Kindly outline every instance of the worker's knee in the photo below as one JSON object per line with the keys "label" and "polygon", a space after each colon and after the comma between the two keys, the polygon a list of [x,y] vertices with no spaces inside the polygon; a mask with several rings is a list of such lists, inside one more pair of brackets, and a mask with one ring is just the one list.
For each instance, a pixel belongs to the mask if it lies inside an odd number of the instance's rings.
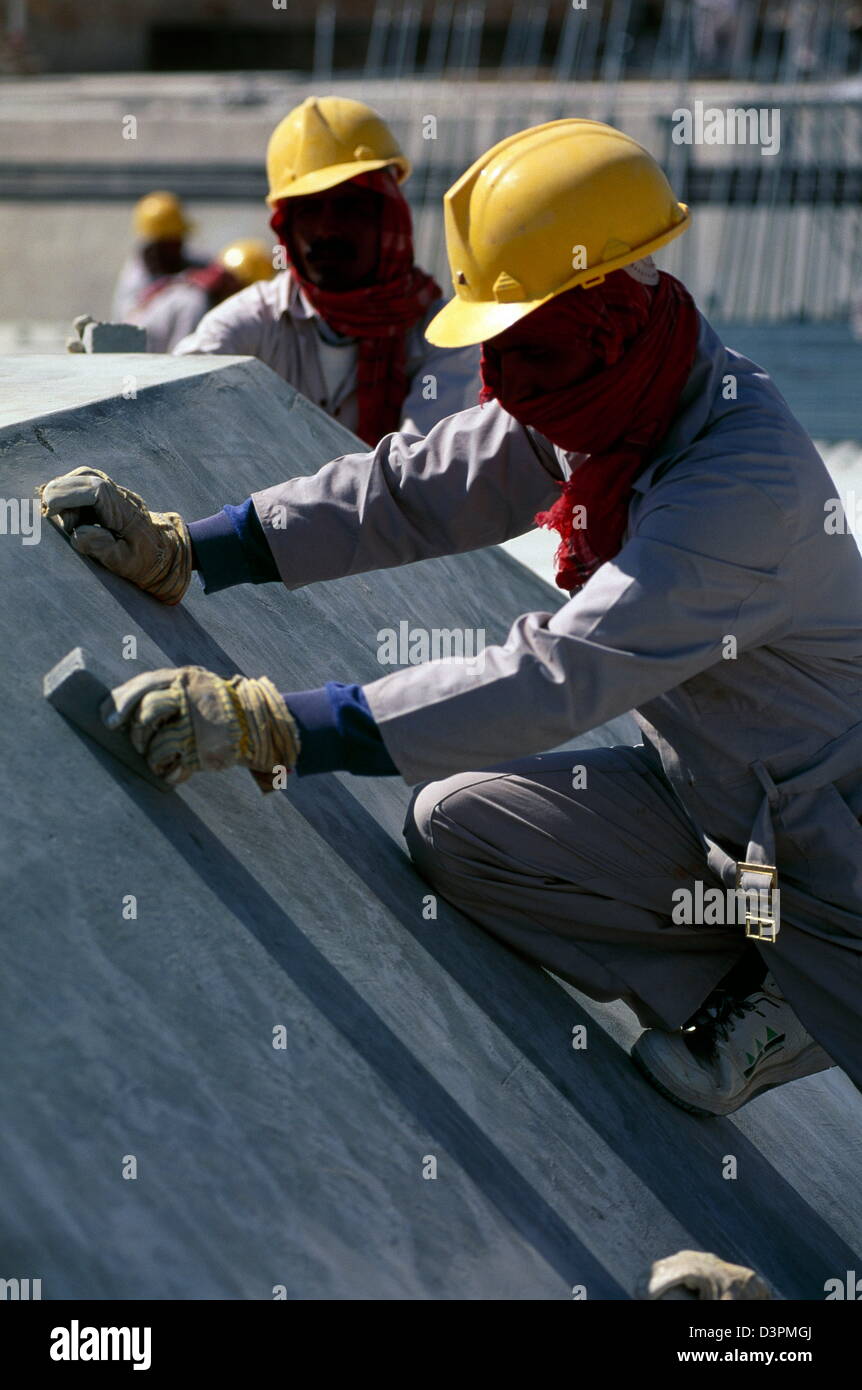
{"label": "worker's knee", "polygon": [[426,877],[430,877],[435,859],[439,858],[434,851],[434,818],[440,802],[440,790],[444,783],[434,781],[420,785],[414,791],[407,810],[403,830],[404,837],[413,862]]}
{"label": "worker's knee", "polygon": [[[428,881],[440,881],[445,874],[447,862],[451,857],[451,843],[453,836],[457,837],[460,818],[458,813],[469,793],[470,778],[460,774],[449,778],[422,784],[415,789],[406,814],[403,830],[405,840],[414,864]],[[450,852],[443,845],[444,838]]]}

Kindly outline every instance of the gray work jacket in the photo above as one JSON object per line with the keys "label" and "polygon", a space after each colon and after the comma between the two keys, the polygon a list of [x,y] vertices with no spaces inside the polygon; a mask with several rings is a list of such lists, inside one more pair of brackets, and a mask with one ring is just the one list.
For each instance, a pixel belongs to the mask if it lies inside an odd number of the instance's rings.
{"label": "gray work jacket", "polygon": [[170,278],[161,290],[145,303],[129,309],[124,321],[145,329],[147,337],[147,352],[167,353],[194,329],[208,310],[210,297],[202,287],[190,282],[181,273]]}
{"label": "gray work jacket", "polygon": [[[261,360],[285,380],[346,427],[356,432],[359,417],[355,366],[331,393],[320,358],[321,322],[288,270],[267,281],[260,281],[235,294],[205,314],[195,330],[176,344],[174,355],[208,354],[253,356]],[[479,387],[479,348],[447,349],[433,347],[424,337],[425,327],[445,303],[442,299],[435,302],[406,336],[408,390],[401,412],[401,430],[425,435],[438,421],[477,402]]]}
{"label": "gray work jacket", "polygon": [[[809,1030],[862,1086],[862,825],[862,558],[850,529],[836,529],[836,486],[809,438],[763,369],[724,346],[702,318],[696,359],[670,432],[635,486],[624,545],[575,596],[557,610],[517,615],[504,644],[485,649],[481,663],[434,662],[399,670],[365,686],[366,696],[394,764],[409,784],[549,749],[631,709],[703,839],[713,871],[731,887],[739,860],[778,865],[782,909],[779,941],[761,948]],[[338,458],[313,475],[258,492],[253,500],[287,587],[492,545],[525,532],[578,461],[491,404],[462,412],[438,424],[426,437],[391,434],[372,452]]]}

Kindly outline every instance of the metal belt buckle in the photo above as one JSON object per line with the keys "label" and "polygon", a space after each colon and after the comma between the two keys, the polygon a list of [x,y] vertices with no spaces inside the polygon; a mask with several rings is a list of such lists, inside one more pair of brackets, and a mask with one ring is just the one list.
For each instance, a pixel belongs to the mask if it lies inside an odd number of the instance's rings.
{"label": "metal belt buckle", "polygon": [[[745,917],[745,937],[766,943],[774,943],[778,937],[779,927],[770,897],[767,914],[756,913],[746,910]],[[736,869],[736,889],[741,889],[741,882],[743,875],[748,872],[770,875],[770,882],[767,889],[741,890],[744,892],[756,891],[759,895],[765,892],[771,894],[777,891],[777,866],[742,861],[738,861]]]}

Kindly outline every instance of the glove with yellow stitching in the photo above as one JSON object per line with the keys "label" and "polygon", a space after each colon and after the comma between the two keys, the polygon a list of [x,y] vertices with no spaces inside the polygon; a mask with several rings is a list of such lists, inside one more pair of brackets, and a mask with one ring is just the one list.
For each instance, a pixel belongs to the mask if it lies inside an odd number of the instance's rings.
{"label": "glove with yellow stitching", "polygon": [[179,514],[152,512],[138,495],[119,485],[98,469],[81,467],[41,485],[36,489],[41,499],[42,513],[67,534],[74,549],[92,559],[168,604],[179,604],[189,585],[192,571],[192,548],[187,526]]}
{"label": "glove with yellow stitching", "polygon": [[151,770],[171,784],[181,783],[199,770],[223,770],[238,764],[248,766],[263,792],[273,791],[276,774],[293,770],[301,747],[297,727],[279,692],[268,678],[251,679],[238,675],[226,680],[196,665],[146,672],[113,689],[101,708],[102,720],[109,729],[125,728],[135,749],[145,757]]}

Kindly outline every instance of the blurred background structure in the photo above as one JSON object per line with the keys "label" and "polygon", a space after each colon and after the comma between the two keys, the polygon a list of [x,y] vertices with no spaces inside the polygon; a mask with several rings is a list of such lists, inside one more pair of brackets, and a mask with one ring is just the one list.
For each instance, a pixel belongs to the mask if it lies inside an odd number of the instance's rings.
{"label": "blurred background structure", "polygon": [[790,70],[803,75],[849,72],[859,60],[862,37],[862,8],[857,0],[585,0],[335,0],[300,3],[291,0],[103,0],[6,0],[4,65],[12,72],[281,70],[329,77],[340,72],[363,76],[496,75],[501,68],[517,75],[582,80],[665,79],[681,75],[737,77],[762,81],[783,80]]}
{"label": "blurred background structure", "polygon": [[[235,235],[265,235],[263,153],[270,130],[287,110],[310,93],[342,92],[369,101],[392,123],[416,168],[407,190],[416,214],[419,258],[446,282],[439,199],[450,183],[489,145],[524,126],[573,114],[608,120],[635,136],[664,163],[678,195],[696,211],[692,232],[669,248],[661,263],[689,283],[706,313],[724,321],[848,320],[862,277],[862,0],[405,0],[402,4],[373,0],[83,0],[5,0],[5,27],[0,60],[0,236],[1,320],[59,320],[81,310],[103,316],[128,234],[128,208],[151,188],[169,187],[189,202],[209,250]],[[779,109],[780,149],[765,157],[756,145],[675,145],[672,112],[700,101],[706,106]]]}

